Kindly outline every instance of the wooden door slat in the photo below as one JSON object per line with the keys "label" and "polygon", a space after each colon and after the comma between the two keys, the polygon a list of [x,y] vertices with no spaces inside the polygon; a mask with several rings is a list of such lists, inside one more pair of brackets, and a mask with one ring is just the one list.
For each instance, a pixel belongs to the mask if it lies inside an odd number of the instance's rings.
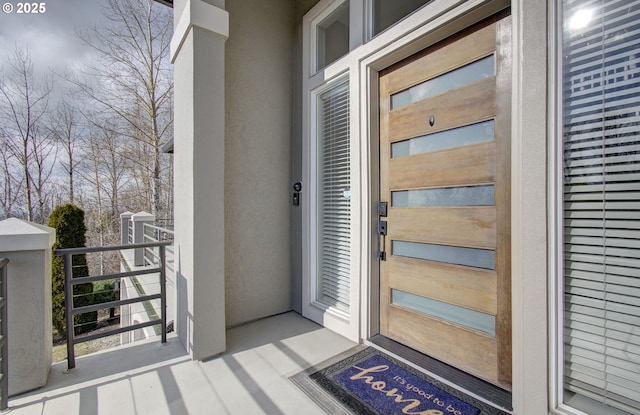
{"label": "wooden door slat", "polygon": [[[488,77],[440,95],[398,108],[389,112],[389,141],[394,142],[429,134],[492,119],[495,115],[495,77]],[[434,119],[434,125],[430,126],[429,119],[432,114]]]}
{"label": "wooden door slat", "polygon": [[497,310],[496,285],[497,276],[494,271],[478,269],[468,267],[409,258],[391,256],[388,261],[389,281],[389,287],[425,297],[471,309],[488,314],[495,315]]}
{"label": "wooden door slat", "polygon": [[398,190],[415,189],[431,187],[482,184],[494,183],[496,173],[496,147],[494,142],[489,142],[464,147],[391,159],[389,163],[389,172],[388,185],[390,190]]}
{"label": "wooden door slat", "polygon": [[441,320],[395,306],[389,306],[389,332],[392,337],[403,343],[408,344],[420,351],[426,353],[435,358],[443,360],[461,369],[493,383],[497,383],[497,356],[495,339],[489,336],[445,322]]}
{"label": "wooden door slat", "polygon": [[395,240],[452,245],[488,249],[496,249],[496,211],[494,206],[480,207],[439,207],[417,208],[390,208],[389,216],[388,239]]}
{"label": "wooden door slat", "polygon": [[388,74],[389,90],[391,94],[401,91],[425,81],[436,77],[489,55],[494,52],[496,39],[495,28],[495,23],[480,29],[471,36],[467,36],[448,44],[438,45],[423,56],[419,57],[410,63],[396,69]]}

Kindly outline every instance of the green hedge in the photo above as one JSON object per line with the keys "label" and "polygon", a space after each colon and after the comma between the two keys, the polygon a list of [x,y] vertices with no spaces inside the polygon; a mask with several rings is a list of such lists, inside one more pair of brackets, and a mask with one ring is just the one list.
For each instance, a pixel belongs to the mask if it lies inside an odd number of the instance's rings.
{"label": "green hedge", "polygon": [[[56,229],[56,241],[52,249],[84,247],[86,243],[84,217],[84,211],[73,204],[65,204],[55,208],[50,217],[49,226]],[[66,338],[66,328],[64,298],[64,258],[54,255],[52,266],[52,286],[53,324],[59,334]],[[74,308],[92,304],[93,283],[74,285]],[[97,321],[97,312],[91,312],[78,315],[74,318],[75,334],[80,334],[94,329]],[[73,256],[72,264],[73,268],[72,277],[75,278],[89,275],[85,254]]]}

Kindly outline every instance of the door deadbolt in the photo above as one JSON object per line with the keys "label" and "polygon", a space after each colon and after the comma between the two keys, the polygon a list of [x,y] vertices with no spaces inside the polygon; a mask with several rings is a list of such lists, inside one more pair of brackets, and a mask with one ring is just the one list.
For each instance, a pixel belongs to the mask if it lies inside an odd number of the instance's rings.
{"label": "door deadbolt", "polygon": [[293,184],[293,191],[292,202],[293,206],[299,206],[300,204],[300,193],[302,190],[302,183],[299,181]]}

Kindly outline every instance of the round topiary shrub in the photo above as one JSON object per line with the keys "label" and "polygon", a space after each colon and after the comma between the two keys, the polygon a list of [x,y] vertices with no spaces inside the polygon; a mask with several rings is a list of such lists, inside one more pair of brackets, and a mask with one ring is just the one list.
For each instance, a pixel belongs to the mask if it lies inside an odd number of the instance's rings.
{"label": "round topiary shrub", "polygon": [[[56,230],[56,240],[52,250],[67,248],[84,247],[86,243],[84,217],[84,211],[73,204],[65,204],[55,208],[50,217],[49,226]],[[66,337],[65,305],[64,300],[64,257],[54,255],[52,266],[52,287],[53,325],[61,336]],[[92,304],[93,283],[74,285],[73,298],[74,308]],[[74,333],[77,335],[94,329],[97,321],[97,312],[90,312],[74,316]],[[85,254],[78,254],[72,256],[72,263],[73,269],[72,278],[84,277],[89,275]]]}

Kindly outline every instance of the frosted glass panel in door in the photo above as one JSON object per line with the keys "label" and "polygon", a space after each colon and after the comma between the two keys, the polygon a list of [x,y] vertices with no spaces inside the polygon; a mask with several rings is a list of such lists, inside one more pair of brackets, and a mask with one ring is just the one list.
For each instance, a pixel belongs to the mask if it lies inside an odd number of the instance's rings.
{"label": "frosted glass panel in door", "polygon": [[439,301],[417,295],[394,289],[392,289],[392,303],[399,306],[410,309],[457,324],[470,328],[484,332],[491,335],[495,335],[495,317],[489,314],[484,313],[444,302]]}
{"label": "frosted glass panel in door", "polygon": [[495,251],[486,249],[471,248],[443,245],[401,241],[392,241],[392,254],[394,255],[440,262],[452,264],[469,266],[486,269],[495,269]]}
{"label": "frosted glass panel in door", "polygon": [[392,191],[392,207],[417,207],[440,206],[490,206],[494,205],[494,185],[484,185],[482,186],[471,186],[444,188],[423,189],[399,191]]}

